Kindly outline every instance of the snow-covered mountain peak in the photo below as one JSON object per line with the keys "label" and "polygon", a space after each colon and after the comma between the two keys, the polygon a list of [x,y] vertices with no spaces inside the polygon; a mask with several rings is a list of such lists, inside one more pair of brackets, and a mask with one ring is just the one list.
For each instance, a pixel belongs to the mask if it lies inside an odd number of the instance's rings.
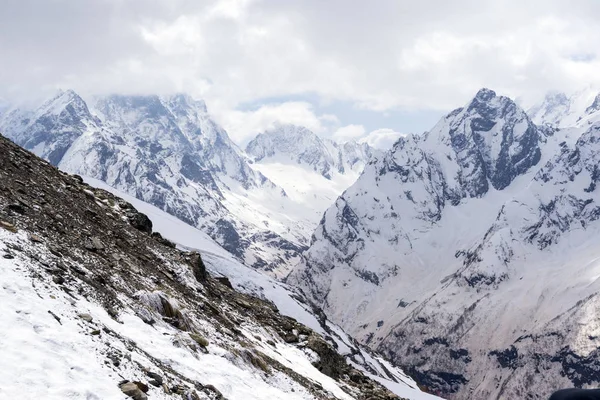
{"label": "snow-covered mountain peak", "polygon": [[531,121],[525,112],[508,97],[498,96],[493,90],[481,89],[465,107],[454,110],[440,120],[432,130],[425,134],[423,149],[429,152],[442,152],[447,160],[439,160],[441,166],[446,172],[450,197],[464,197],[463,192],[470,197],[480,197],[492,187],[498,190],[504,189],[519,175],[538,163],[541,155],[540,142],[545,141],[545,136]]}
{"label": "snow-covered mountain peak", "polygon": [[569,111],[570,106],[569,99],[565,93],[554,91],[552,91],[546,94],[542,102],[532,107],[528,112],[532,119],[537,123],[546,123],[552,125],[559,125],[561,116],[566,115]]}
{"label": "snow-covered mountain peak", "polygon": [[188,109],[192,108],[202,113],[208,113],[206,104],[203,100],[199,100],[194,98],[188,94],[184,93],[177,93],[170,96],[165,97],[165,102],[169,104],[171,109],[175,114],[179,114],[178,110],[184,112]]}
{"label": "snow-covered mountain peak", "polygon": [[[89,119],[93,119],[86,103],[75,91],[70,89],[65,91],[59,90],[56,95],[44,102],[32,115],[28,125],[35,124],[37,119],[53,116],[61,116],[68,118],[72,118],[74,122],[78,120]],[[68,119],[64,121],[68,124]]]}
{"label": "snow-covered mountain peak", "polygon": [[514,101],[483,89],[465,106],[446,115],[427,135],[402,137],[386,155],[367,165],[359,179],[326,211],[300,266],[289,275],[288,282],[300,286],[332,318],[365,343],[384,351],[396,361],[404,363],[426,385],[443,391],[451,398],[519,398],[525,394],[536,399],[547,398],[552,389],[574,385],[596,385],[600,378],[597,369],[598,335],[585,333],[598,330],[598,324],[583,316],[597,306],[600,212],[598,163],[600,122],[592,123],[581,136],[580,129],[556,130],[536,126]]}
{"label": "snow-covered mountain peak", "polygon": [[6,113],[0,121],[0,129],[8,135],[11,139],[27,148],[32,150],[35,154],[45,158],[53,164],[57,166],[66,151],[75,140],[86,132],[97,131],[101,129],[101,122],[91,114],[84,100],[72,90],[59,92],[36,109],[14,109]]}
{"label": "snow-covered mountain peak", "polygon": [[283,124],[259,134],[247,145],[246,150],[247,154],[255,158],[256,161],[279,154],[284,154],[297,157],[299,161],[304,161],[310,164],[316,161],[310,156],[322,156],[325,150],[325,145],[321,138],[305,127],[288,124]]}
{"label": "snow-covered mountain peak", "polygon": [[116,94],[103,97],[96,98],[93,107],[94,112],[98,114],[101,119],[105,120],[111,125],[116,128],[123,128],[129,131],[136,130],[144,121],[155,120],[160,122],[162,117],[163,124],[170,122],[168,116],[168,111],[161,102],[159,97],[155,95],[119,95]]}
{"label": "snow-covered mountain peak", "polygon": [[528,113],[533,121],[537,124],[545,124],[560,128],[577,127],[585,128],[594,122],[600,120],[600,87],[589,86],[585,88],[570,94],[554,91],[547,93],[543,100],[529,109]]}
{"label": "snow-covered mountain peak", "polygon": [[278,126],[263,133],[258,134],[246,147],[246,153],[258,162],[268,159],[275,160],[287,159],[296,163],[309,166],[326,178],[331,180],[334,173],[344,174],[349,170],[359,174],[369,158],[378,152],[365,143],[361,144],[354,142],[340,144],[328,139],[324,139],[305,127],[288,124]]}

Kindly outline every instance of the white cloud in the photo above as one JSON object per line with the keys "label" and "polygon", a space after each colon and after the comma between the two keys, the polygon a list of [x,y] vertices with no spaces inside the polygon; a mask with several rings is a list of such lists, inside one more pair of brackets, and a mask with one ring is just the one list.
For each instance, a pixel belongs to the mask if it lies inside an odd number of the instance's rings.
{"label": "white cloud", "polygon": [[[341,0],[280,1],[276,0],[101,0],[71,1],[45,0],[4,1],[0,7],[0,97],[33,96],[46,89],[52,91],[57,87],[72,88],[83,94],[187,92],[206,99],[210,109],[218,109],[236,119],[263,120],[266,110],[253,118],[234,112],[240,104],[255,103],[274,98],[285,101],[308,93],[320,101],[341,101],[358,108],[391,113],[397,110],[448,110],[465,103],[481,87],[489,87],[501,93],[529,101],[540,96],[549,89],[576,90],[591,83],[600,85],[600,40],[600,1],[582,0],[575,6],[561,0],[426,1],[406,7],[406,1],[388,0],[366,3]],[[231,121],[240,131],[231,133],[244,138],[247,130],[242,122]]]}
{"label": "white cloud", "polygon": [[390,149],[395,142],[401,137],[407,136],[405,134],[395,131],[391,129],[383,128],[371,132],[365,137],[360,140],[360,141],[368,144],[373,147],[384,150]]}
{"label": "white cloud", "polygon": [[291,124],[304,126],[318,134],[325,134],[331,126],[340,123],[335,116],[326,114],[317,116],[314,112],[312,105],[306,102],[286,102],[279,104],[262,106],[256,110],[250,111],[244,111],[224,109],[209,110],[231,135],[233,140],[244,145],[258,134],[272,128],[279,124]]}
{"label": "white cloud", "polygon": [[333,135],[333,139],[339,142],[344,142],[357,139],[363,136],[366,132],[364,126],[360,125],[351,124],[339,128],[335,131]]}

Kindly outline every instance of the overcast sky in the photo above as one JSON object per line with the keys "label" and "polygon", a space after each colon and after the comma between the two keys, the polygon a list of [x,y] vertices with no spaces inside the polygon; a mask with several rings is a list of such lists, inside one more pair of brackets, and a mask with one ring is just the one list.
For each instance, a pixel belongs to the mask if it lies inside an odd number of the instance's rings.
{"label": "overcast sky", "polygon": [[239,143],[277,122],[301,123],[321,134],[340,139],[368,137],[371,142],[384,146],[399,133],[421,132],[430,128],[442,114],[467,102],[483,86],[530,104],[550,89],[573,91],[600,83],[600,0],[525,0],[428,0],[379,0],[373,1],[333,0],[0,0],[0,99],[13,100],[47,96],[58,88],[71,88],[85,96],[110,93],[170,93],[182,90],[207,101],[209,110]]}

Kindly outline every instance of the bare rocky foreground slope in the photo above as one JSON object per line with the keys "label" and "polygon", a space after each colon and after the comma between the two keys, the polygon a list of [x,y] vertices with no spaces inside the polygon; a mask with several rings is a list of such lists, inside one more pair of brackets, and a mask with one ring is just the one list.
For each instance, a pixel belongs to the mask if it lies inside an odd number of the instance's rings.
{"label": "bare rocky foreground slope", "polygon": [[0,323],[0,371],[0,398],[101,399],[123,398],[192,399],[306,399],[393,399],[398,397],[353,367],[321,336],[289,317],[282,316],[273,304],[235,291],[224,278],[214,279],[207,273],[200,254],[178,250],[172,243],[153,232],[150,220],[126,202],[108,192],[88,186],[79,177],[66,174],[0,136],[0,301],[4,305]]}

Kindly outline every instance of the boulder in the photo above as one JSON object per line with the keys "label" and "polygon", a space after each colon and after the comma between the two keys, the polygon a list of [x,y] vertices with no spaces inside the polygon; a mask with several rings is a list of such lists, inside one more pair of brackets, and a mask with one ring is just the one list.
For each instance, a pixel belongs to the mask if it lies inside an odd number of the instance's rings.
{"label": "boulder", "polygon": [[198,344],[202,347],[205,348],[209,345],[209,341],[207,339],[200,335],[195,333],[189,333],[190,337]]}
{"label": "boulder", "polygon": [[191,252],[189,259],[192,269],[193,274],[197,281],[202,283],[205,282],[208,276],[206,269],[200,254],[196,252]]}
{"label": "boulder", "polygon": [[87,322],[92,322],[93,318],[90,314],[85,313],[81,313],[77,315],[80,316],[78,317]]}
{"label": "boulder", "polygon": [[136,383],[127,381],[120,384],[119,387],[123,393],[135,400],[147,400],[147,397],[145,393],[140,389]]}

